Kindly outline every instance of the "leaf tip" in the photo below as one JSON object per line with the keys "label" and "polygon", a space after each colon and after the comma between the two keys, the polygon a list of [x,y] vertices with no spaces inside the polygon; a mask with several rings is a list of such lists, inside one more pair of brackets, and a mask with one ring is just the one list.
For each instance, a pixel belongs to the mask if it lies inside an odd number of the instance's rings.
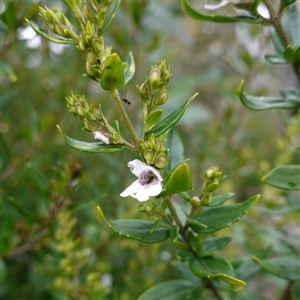
{"label": "leaf tip", "polygon": [[242,80],[241,83],[236,91],[236,94],[237,96],[241,96],[243,94],[244,84],[244,80]]}

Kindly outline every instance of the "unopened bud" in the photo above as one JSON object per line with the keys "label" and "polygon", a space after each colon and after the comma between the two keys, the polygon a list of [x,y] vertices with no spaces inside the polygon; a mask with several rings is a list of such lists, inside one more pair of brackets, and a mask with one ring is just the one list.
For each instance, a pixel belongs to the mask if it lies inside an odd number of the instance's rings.
{"label": "unopened bud", "polygon": [[86,63],[86,70],[89,75],[94,77],[97,78],[101,78],[101,74],[100,71],[93,66],[87,62]]}
{"label": "unopened bud", "polygon": [[155,80],[159,80],[161,75],[161,72],[159,68],[157,67],[153,67],[155,68],[152,68],[150,72],[149,77],[150,82],[151,82]]}
{"label": "unopened bud", "polygon": [[92,65],[96,64],[98,60],[98,58],[96,54],[93,49],[89,48],[88,50],[87,48],[85,55],[86,55],[86,59],[89,64]]}
{"label": "unopened bud", "polygon": [[193,208],[194,207],[200,206],[200,199],[196,196],[195,196],[191,198],[190,202]]}
{"label": "unopened bud", "polygon": [[213,192],[214,191],[218,188],[219,184],[219,182],[220,181],[216,180],[215,181],[207,186],[204,190],[204,192],[209,193]]}
{"label": "unopened bud", "polygon": [[84,109],[81,105],[80,103],[77,103],[75,107],[76,113],[77,115],[83,118],[84,116],[85,118],[85,113],[86,113]]}
{"label": "unopened bud", "polygon": [[164,152],[160,152],[157,156],[155,162],[155,166],[159,169],[161,169],[167,166],[168,164],[168,160],[167,156]]}
{"label": "unopened bud", "polygon": [[211,202],[211,197],[212,199],[211,193],[209,193],[205,195],[201,200],[201,204],[205,205]]}
{"label": "unopened bud", "polygon": [[154,157],[155,159],[153,151],[149,149],[147,149],[143,152],[143,156],[147,162],[147,164],[154,164]]}
{"label": "unopened bud", "polygon": [[155,102],[156,104],[156,106],[163,105],[168,99],[168,93],[167,89],[163,89],[160,94],[157,98]]}

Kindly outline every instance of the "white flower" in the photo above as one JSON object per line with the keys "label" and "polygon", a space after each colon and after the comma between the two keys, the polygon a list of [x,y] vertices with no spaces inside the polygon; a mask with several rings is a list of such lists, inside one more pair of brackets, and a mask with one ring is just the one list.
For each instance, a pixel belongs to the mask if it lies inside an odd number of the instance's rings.
{"label": "white flower", "polygon": [[215,10],[219,8],[227,5],[228,3],[228,1],[227,0],[223,0],[218,4],[206,3],[204,6],[205,9],[208,10]]}
{"label": "white flower", "polygon": [[98,139],[104,143],[107,144],[109,144],[109,138],[102,133],[104,132],[99,131],[95,131],[93,132],[94,136],[94,139]]}
{"label": "white flower", "polygon": [[138,201],[143,202],[148,200],[150,196],[154,196],[158,195],[162,191],[162,187],[161,183],[163,180],[158,170],[153,167],[147,165],[140,161],[136,159],[136,160],[131,161],[126,165],[131,168],[132,173],[139,178],[134,182],[124,191],[119,195],[122,197],[126,197],[130,195],[138,200]]}

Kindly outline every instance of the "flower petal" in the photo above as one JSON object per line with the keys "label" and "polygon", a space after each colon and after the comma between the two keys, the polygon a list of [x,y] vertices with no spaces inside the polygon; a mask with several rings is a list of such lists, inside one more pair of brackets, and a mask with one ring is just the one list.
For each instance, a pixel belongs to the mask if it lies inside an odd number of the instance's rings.
{"label": "flower petal", "polygon": [[204,8],[207,10],[214,10],[219,9],[219,8],[227,5],[228,4],[227,0],[222,0],[219,4],[207,3],[204,5]]}
{"label": "flower petal", "polygon": [[150,185],[145,187],[147,190],[148,195],[151,196],[156,196],[161,193],[162,190],[162,186],[160,182],[159,182],[155,184],[150,184]]}
{"label": "flower petal", "polygon": [[122,197],[126,197],[130,195],[130,196],[134,197],[134,193],[135,195],[141,188],[142,187],[138,180],[137,180],[134,182],[128,187],[119,195]]}
{"label": "flower petal", "polygon": [[128,162],[127,166],[131,168],[132,173],[138,177],[139,177],[139,176],[148,166],[139,160],[137,159],[134,160],[129,162]]}
{"label": "flower petal", "polygon": [[137,199],[139,202],[143,202],[148,200],[149,199],[149,195],[148,194],[145,190],[145,187],[144,187],[140,189],[133,197]]}
{"label": "flower petal", "polygon": [[94,139],[98,139],[104,143],[107,144],[109,144],[109,138],[104,135],[101,131],[95,131],[93,132],[94,136]]}

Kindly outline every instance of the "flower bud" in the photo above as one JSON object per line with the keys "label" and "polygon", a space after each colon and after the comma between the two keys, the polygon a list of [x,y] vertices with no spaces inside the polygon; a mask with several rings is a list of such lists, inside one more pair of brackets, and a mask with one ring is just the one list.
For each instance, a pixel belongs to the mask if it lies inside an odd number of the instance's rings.
{"label": "flower bud", "polygon": [[149,79],[151,83],[151,85],[154,81],[158,81],[160,79],[161,75],[160,69],[157,67],[153,67],[155,68],[152,68],[149,75]]}
{"label": "flower bud", "polygon": [[89,75],[92,76],[96,78],[101,78],[101,74],[100,71],[87,62],[86,63],[86,70]]}
{"label": "flower bud", "polygon": [[153,160],[155,159],[153,151],[151,149],[147,149],[143,152],[143,156],[147,162],[147,164],[152,164],[150,165],[154,164],[155,161]]}
{"label": "flower bud", "polygon": [[77,34],[76,34],[72,31],[69,29],[65,29],[64,31],[64,35],[66,38],[70,38],[76,40],[78,40],[78,38]]}
{"label": "flower bud", "polygon": [[85,54],[87,62],[91,65],[93,65],[97,63],[98,62],[98,58],[96,54],[92,48],[88,48],[90,49],[87,49]]}
{"label": "flower bud", "polygon": [[166,154],[164,153],[166,152],[160,152],[157,156],[155,162],[155,166],[160,169],[161,169],[168,165],[168,159]]}
{"label": "flower bud", "polygon": [[200,206],[201,202],[200,204],[200,199],[196,196],[195,196],[191,198],[190,202],[193,208],[194,207]]}
{"label": "flower bud", "polygon": [[83,107],[82,107],[80,103],[77,103],[75,106],[75,110],[77,115],[83,118],[84,116],[85,118],[85,111]]}
{"label": "flower bud", "polygon": [[139,87],[140,86],[136,86],[137,89],[140,97],[143,103],[147,103],[149,100],[149,94],[148,83],[147,85],[148,77],[143,84]]}
{"label": "flower bud", "polygon": [[98,126],[93,125],[90,121],[85,118],[83,120],[85,126],[87,130],[92,131],[96,131],[98,128]]}
{"label": "flower bud", "polygon": [[211,197],[212,199],[211,193],[209,193],[205,195],[201,200],[201,204],[205,205],[211,202]]}
{"label": "flower bud", "polygon": [[215,181],[207,186],[204,190],[204,192],[209,193],[210,193],[216,190],[219,186],[219,180],[215,180]]}
{"label": "flower bud", "polygon": [[156,99],[155,102],[156,106],[163,105],[168,99],[168,90],[166,89],[162,89],[161,93],[160,94]]}

